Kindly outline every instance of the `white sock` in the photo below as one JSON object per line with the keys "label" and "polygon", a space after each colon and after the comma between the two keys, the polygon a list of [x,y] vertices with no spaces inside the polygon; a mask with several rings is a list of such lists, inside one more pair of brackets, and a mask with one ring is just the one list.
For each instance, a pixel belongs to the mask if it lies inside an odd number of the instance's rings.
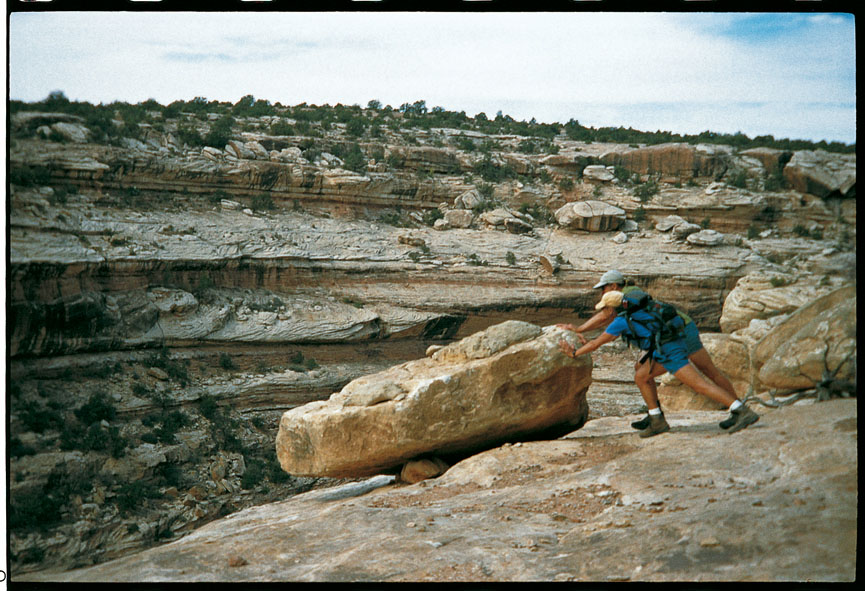
{"label": "white sock", "polygon": [[730,405],[729,409],[731,412],[737,410],[743,406],[743,404],[738,398],[735,402]]}
{"label": "white sock", "polygon": [[661,408],[657,407],[659,408],[648,409],[648,414],[654,416],[658,416],[662,414]]}

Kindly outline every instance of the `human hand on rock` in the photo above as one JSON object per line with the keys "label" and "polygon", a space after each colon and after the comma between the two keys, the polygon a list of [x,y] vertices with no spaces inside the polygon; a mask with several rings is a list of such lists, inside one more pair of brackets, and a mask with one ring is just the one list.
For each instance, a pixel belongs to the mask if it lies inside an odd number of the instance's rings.
{"label": "human hand on rock", "polygon": [[563,339],[558,342],[560,351],[565,355],[569,357],[573,357],[576,350],[572,345]]}

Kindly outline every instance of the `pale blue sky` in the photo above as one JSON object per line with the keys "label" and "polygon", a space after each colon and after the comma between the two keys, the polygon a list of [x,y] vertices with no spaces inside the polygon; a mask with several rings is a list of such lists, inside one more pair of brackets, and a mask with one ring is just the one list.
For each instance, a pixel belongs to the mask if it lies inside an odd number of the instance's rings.
{"label": "pale blue sky", "polygon": [[517,119],[565,122],[572,118],[590,126],[628,126],[647,131],[666,130],[681,133],[717,132],[847,142],[855,142],[855,23],[852,15],[809,13],[344,13],[145,13],[56,12],[50,13],[13,13],[10,18],[10,98],[36,101],[60,89],[72,100],[137,102],[152,98],[162,103],[197,97],[235,102],[245,94],[285,104],[365,104],[373,98],[395,107],[418,100],[473,115],[482,111],[493,117],[499,109]]}

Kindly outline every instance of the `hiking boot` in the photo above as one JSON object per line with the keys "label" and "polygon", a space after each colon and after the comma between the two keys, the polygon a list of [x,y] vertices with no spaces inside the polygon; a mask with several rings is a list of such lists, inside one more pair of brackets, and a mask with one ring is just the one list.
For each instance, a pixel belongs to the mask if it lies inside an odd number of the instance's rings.
{"label": "hiking boot", "polygon": [[719,427],[726,430],[733,426],[737,419],[737,415],[732,410],[729,417],[719,423]]}
{"label": "hiking boot", "polygon": [[637,430],[642,430],[647,428],[650,424],[650,415],[647,414],[644,418],[638,420],[631,423],[631,427]]}
{"label": "hiking boot", "polygon": [[732,425],[727,429],[728,433],[733,433],[739,430],[743,429],[759,420],[759,415],[745,405],[736,410],[731,412],[731,418],[734,419]]}
{"label": "hiking boot", "polygon": [[639,436],[642,438],[646,438],[668,431],[670,428],[663,414],[655,416],[653,415],[649,415],[649,425],[646,429],[639,431]]}

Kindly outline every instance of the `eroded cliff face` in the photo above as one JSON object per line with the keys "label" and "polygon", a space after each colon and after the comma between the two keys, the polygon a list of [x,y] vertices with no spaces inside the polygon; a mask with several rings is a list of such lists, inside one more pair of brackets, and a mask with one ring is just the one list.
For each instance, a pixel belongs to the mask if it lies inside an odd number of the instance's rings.
{"label": "eroded cliff face", "polygon": [[[292,477],[279,470],[273,450],[278,418],[285,410],[327,397],[354,379],[422,356],[430,344],[445,344],[511,318],[544,325],[587,318],[597,298],[591,287],[603,272],[614,267],[658,297],[684,308],[706,332],[719,332],[725,298],[745,275],[805,276],[837,287],[855,272],[855,157],[818,154],[737,153],[731,149],[674,145],[637,148],[554,139],[558,154],[518,154],[521,137],[472,135],[473,141],[493,141],[499,148],[485,155],[456,147],[461,130],[386,131],[381,139],[360,142],[367,155],[380,148],[379,160],[368,159],[365,174],[344,169],[342,159],[301,149],[309,138],[244,131],[221,150],[184,146],[170,121],[163,132],[147,127],[140,139],[114,145],[94,144],[81,129],[57,128],[72,135],[64,143],[16,133],[10,148],[9,255],[7,278],[10,423],[11,551],[17,572],[78,566],[118,556],[179,535],[226,513],[338,481]],[[568,202],[598,199],[624,211],[625,221],[615,232],[583,232],[559,226],[551,214]],[[637,411],[636,390],[624,392],[631,376],[606,376],[604,372],[589,391],[590,417]],[[707,232],[700,241],[662,223],[674,213]],[[791,188],[763,191],[763,178],[780,170]],[[41,125],[81,125],[56,114],[31,118]],[[506,180],[483,181],[490,166],[514,171]],[[620,183],[614,166],[625,168],[637,180]],[[339,127],[327,137],[333,143],[350,141]],[[587,165],[611,167],[582,176]],[[657,193],[635,191],[653,184]],[[734,177],[746,170],[744,186]]]}

